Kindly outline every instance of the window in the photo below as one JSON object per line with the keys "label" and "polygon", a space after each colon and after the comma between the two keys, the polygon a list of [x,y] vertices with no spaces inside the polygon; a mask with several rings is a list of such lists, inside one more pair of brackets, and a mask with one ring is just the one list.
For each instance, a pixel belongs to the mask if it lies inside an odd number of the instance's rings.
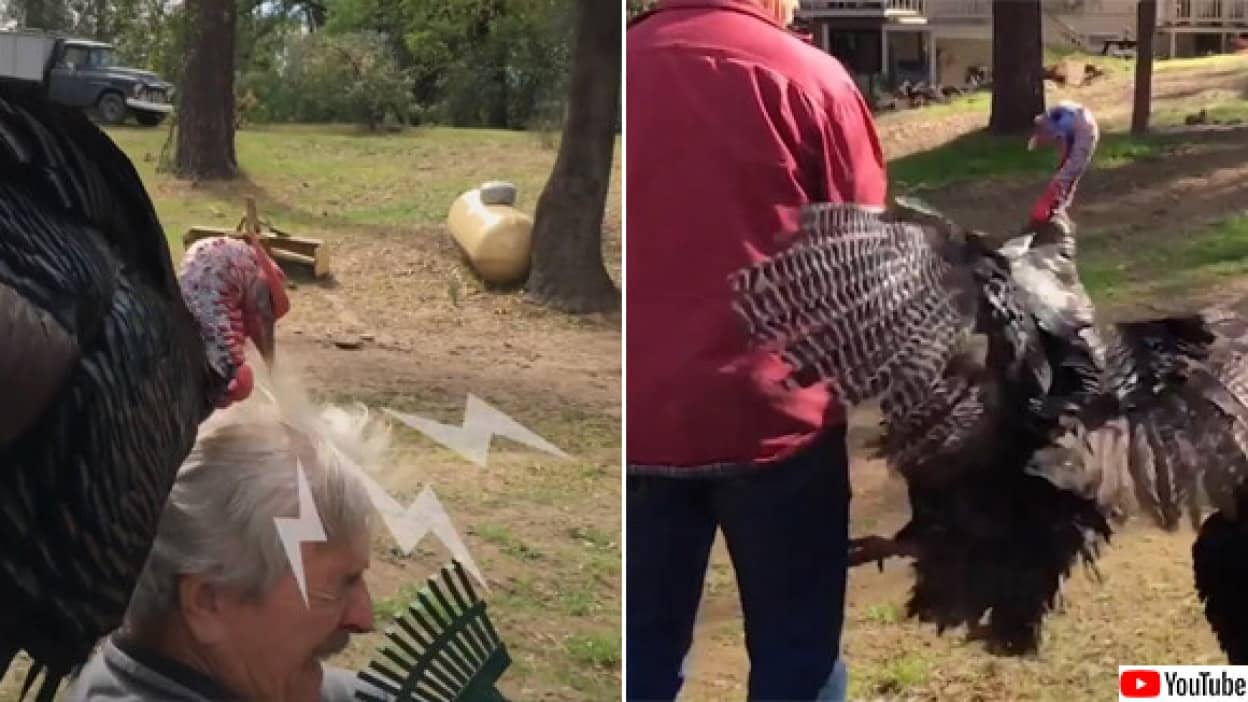
{"label": "window", "polygon": [[90,54],[89,65],[96,68],[107,68],[115,65],[114,56],[114,51],[110,48],[96,48],[91,50]]}
{"label": "window", "polygon": [[60,63],[61,67],[81,67],[87,65],[88,51],[85,47],[77,46],[71,46],[66,48],[62,56]]}

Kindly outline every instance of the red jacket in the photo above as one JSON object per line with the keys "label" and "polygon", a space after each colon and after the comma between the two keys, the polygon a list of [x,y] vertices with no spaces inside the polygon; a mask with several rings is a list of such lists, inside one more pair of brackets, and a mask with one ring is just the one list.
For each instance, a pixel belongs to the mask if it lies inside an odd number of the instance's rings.
{"label": "red jacket", "polygon": [[811,442],[825,426],[844,422],[844,410],[823,386],[789,392],[780,383],[790,370],[777,354],[749,350],[744,327],[730,307],[729,273],[780,252],[792,239],[777,233],[795,230],[800,205],[814,200],[883,206],[886,193],[885,165],[869,109],[846,70],[834,58],[788,31],[753,6],[737,0],[667,0],[631,25],[626,34],[626,344],[627,458],[631,472],[686,474],[692,466],[709,472],[728,465],[771,462],[786,457]]}

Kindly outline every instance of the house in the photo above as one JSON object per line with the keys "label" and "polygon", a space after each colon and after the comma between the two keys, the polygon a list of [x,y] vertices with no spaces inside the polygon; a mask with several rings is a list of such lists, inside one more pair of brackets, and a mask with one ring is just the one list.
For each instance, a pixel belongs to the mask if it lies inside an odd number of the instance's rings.
{"label": "house", "polygon": [[[899,85],[903,80],[949,85],[964,85],[974,67],[991,67],[992,0],[802,0],[797,20],[823,49],[838,57],[868,89]],[[1248,0],[1158,0],[1158,28],[1154,46],[1157,57],[1181,57],[1228,51],[1248,39]],[[1136,0],[1042,0],[1042,34],[1046,46],[1101,53],[1109,48],[1108,42],[1134,39],[1136,24]]]}

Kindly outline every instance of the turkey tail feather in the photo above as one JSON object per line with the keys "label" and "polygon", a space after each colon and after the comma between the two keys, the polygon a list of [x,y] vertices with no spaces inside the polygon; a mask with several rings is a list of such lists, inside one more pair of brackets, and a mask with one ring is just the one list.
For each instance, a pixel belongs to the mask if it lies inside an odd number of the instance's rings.
{"label": "turkey tail feather", "polygon": [[1140,505],[1164,528],[1173,528],[1185,511],[1198,529],[1205,501],[1226,512],[1234,512],[1234,488],[1248,476],[1248,346],[1236,329],[1245,323],[1210,309],[1206,314],[1118,324],[1111,329],[1108,359],[1109,385],[1123,403],[1132,429],[1131,473]]}
{"label": "turkey tail feather", "polygon": [[1006,470],[989,474],[969,475],[939,489],[911,488],[914,517],[897,536],[918,554],[913,564],[915,579],[907,605],[907,614],[937,625],[939,630],[965,625],[973,637],[983,639],[993,651],[1014,655],[1034,652],[1039,646],[1043,618],[1056,607],[1062,587],[1073,566],[1083,563],[1094,574],[1100,546],[1110,540],[1110,527],[1093,502],[1059,489],[1043,478]]}
{"label": "turkey tail feather", "polygon": [[1206,519],[1192,548],[1193,565],[1197,594],[1204,607],[1204,613],[1231,665],[1248,665],[1248,601],[1243,596],[1248,590],[1248,560],[1244,556],[1248,551],[1248,525],[1217,511]]}

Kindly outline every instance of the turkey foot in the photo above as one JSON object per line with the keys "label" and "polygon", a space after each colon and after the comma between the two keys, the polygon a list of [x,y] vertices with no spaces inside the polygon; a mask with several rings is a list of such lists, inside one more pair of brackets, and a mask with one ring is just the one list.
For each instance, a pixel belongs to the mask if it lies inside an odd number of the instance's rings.
{"label": "turkey foot", "polygon": [[849,544],[849,550],[848,565],[853,567],[875,561],[879,570],[883,572],[883,563],[886,558],[908,556],[914,556],[913,550],[906,545],[892,539],[873,535],[856,539],[850,539]]}

